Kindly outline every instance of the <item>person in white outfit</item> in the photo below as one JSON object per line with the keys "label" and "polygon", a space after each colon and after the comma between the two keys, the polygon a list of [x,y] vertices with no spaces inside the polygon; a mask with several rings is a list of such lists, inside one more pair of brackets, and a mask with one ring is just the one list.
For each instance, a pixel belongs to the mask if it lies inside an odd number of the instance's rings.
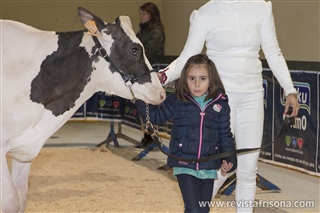
{"label": "person in white outfit", "polygon": [[[235,137],[237,149],[260,147],[262,142],[264,114],[263,101],[262,70],[262,64],[259,58],[259,52],[261,47],[273,73],[284,90],[286,101],[284,113],[287,113],[289,107],[293,107],[290,116],[297,116],[300,106],[297,99],[297,92],[293,84],[286,62],[279,47],[277,39],[271,2],[263,0],[210,0],[199,9],[193,11],[190,17],[190,25],[188,37],[184,48],[179,57],[159,73],[159,78],[164,85],[179,78],[182,69],[188,58],[201,52],[205,42],[206,46],[206,53],[210,59],[214,61],[227,93],[231,110],[231,129]],[[253,208],[251,204],[255,199],[256,189],[256,177],[259,151],[238,155],[237,181],[236,188],[237,212],[252,212]],[[215,180],[213,198],[228,176],[217,175],[219,179]]]}

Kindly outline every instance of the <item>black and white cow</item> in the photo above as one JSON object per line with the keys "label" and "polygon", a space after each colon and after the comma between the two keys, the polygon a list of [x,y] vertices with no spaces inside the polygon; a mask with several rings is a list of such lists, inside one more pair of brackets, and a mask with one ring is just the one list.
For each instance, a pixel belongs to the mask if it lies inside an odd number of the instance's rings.
{"label": "black and white cow", "polygon": [[[1,171],[1,212],[24,212],[26,207],[29,174],[32,160],[37,156],[47,139],[66,122],[85,101],[98,91],[104,91],[109,94],[115,94],[127,99],[137,98],[153,104],[160,104],[165,98],[165,92],[158,79],[156,73],[150,72],[152,68],[145,56],[143,46],[136,37],[129,18],[121,15],[114,23],[107,23],[83,8],[79,8],[78,13],[83,24],[89,24],[90,32],[85,30],[73,32],[58,32],[42,31],[18,22],[7,20],[1,20],[0,33],[1,51],[0,102]],[[12,156],[11,173],[7,162],[7,155]]]}

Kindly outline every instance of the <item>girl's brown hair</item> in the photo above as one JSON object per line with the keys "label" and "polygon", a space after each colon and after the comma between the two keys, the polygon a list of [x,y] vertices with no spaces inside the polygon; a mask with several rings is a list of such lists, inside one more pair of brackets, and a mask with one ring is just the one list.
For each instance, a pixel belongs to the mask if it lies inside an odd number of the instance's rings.
{"label": "girl's brown hair", "polygon": [[147,2],[142,5],[141,5],[139,9],[150,14],[151,18],[149,24],[151,25],[149,26],[155,27],[157,24],[162,26],[163,29],[164,27],[161,20],[160,13],[159,9],[158,9],[157,5],[151,2]]}
{"label": "girl's brown hair", "polygon": [[209,82],[209,86],[208,93],[205,99],[206,100],[212,99],[213,98],[218,95],[219,91],[220,92],[224,95],[226,95],[224,87],[213,61],[208,58],[207,55],[203,54],[198,54],[189,58],[186,63],[182,70],[181,75],[178,81],[177,87],[174,91],[174,93],[180,101],[187,101],[185,94],[190,95],[192,95],[191,94],[188,87],[187,80],[189,71],[192,66],[196,65],[200,66],[204,66],[207,68],[208,72]]}

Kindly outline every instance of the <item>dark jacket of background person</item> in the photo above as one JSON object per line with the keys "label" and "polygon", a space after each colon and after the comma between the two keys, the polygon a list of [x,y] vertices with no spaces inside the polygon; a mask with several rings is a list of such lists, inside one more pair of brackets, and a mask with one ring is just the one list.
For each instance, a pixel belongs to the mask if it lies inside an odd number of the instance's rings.
{"label": "dark jacket of background person", "polygon": [[165,37],[164,31],[163,27],[159,24],[152,26],[151,27],[149,23],[143,23],[145,24],[140,24],[140,29],[136,34],[144,46],[145,50],[146,57],[147,57],[150,63],[150,64],[161,63],[162,60],[164,55]]}
{"label": "dark jacket of background person", "polygon": [[[172,118],[173,126],[171,132],[171,138],[169,146],[170,153],[176,156],[184,158],[199,158],[199,147],[201,147],[200,158],[216,154],[235,150],[235,143],[230,128],[230,109],[227,98],[221,94],[218,95],[206,105],[204,110],[203,123],[201,127],[201,108],[192,97],[188,96],[186,101],[179,101],[174,94],[170,94],[164,102],[158,106],[149,105],[150,120],[152,124],[159,125]],[[190,163],[178,161],[168,157],[167,164],[172,167],[184,167],[196,170],[200,170],[204,169],[208,170],[213,169],[220,169],[222,161],[222,159],[199,163]],[[145,120],[146,114],[145,103],[137,99],[136,104],[139,112]],[[234,164],[230,172],[234,171],[237,166],[237,160],[235,155],[223,159]],[[202,127],[202,141],[200,133]]]}

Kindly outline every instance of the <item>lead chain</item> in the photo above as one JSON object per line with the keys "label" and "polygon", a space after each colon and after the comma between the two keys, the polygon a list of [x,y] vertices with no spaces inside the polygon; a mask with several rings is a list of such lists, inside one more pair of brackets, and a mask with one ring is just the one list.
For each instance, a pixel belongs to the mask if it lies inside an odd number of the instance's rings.
{"label": "lead chain", "polygon": [[153,130],[153,126],[151,122],[150,123],[149,109],[149,104],[146,104],[146,128],[147,130],[149,125]]}

